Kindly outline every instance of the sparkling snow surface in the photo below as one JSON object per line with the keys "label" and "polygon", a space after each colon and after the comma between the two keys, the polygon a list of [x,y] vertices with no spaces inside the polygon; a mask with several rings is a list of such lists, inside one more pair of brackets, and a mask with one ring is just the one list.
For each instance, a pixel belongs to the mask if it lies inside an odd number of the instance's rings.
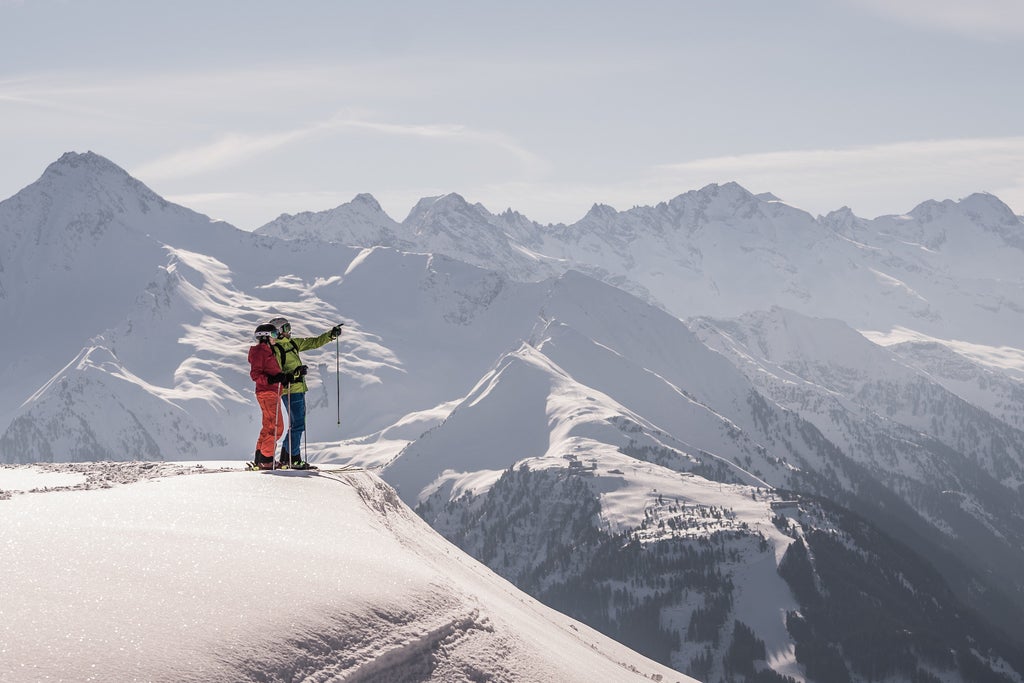
{"label": "sparkling snow surface", "polygon": [[69,488],[86,483],[87,479],[85,475],[80,473],[49,471],[35,467],[25,467],[0,470],[0,491],[17,491],[21,492],[54,488]]}
{"label": "sparkling snow surface", "polygon": [[400,502],[391,489],[371,473],[248,473],[207,464],[99,463],[0,468],[0,544],[6,560],[0,564],[0,680],[131,680],[568,681],[690,680],[650,661],[569,618],[540,605],[443,540]]}

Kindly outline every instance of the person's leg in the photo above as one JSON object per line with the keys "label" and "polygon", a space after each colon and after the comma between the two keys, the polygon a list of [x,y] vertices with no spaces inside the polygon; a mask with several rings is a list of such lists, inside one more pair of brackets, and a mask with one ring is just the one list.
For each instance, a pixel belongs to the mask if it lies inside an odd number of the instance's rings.
{"label": "person's leg", "polygon": [[294,425],[292,414],[291,398],[291,394],[283,394],[281,398],[283,403],[283,410],[286,414],[288,423],[287,427],[288,431],[281,443],[280,455],[279,460],[282,466],[288,466],[291,462],[290,448],[291,436],[291,431]]}
{"label": "person's leg", "polygon": [[[264,462],[273,460],[277,441],[283,430],[283,422],[280,412],[280,400],[276,392],[258,392],[257,399],[262,413],[261,429],[257,443],[257,453],[263,458]],[[258,455],[256,464],[260,464]]]}
{"label": "person's leg", "polygon": [[302,437],[305,430],[305,393],[295,393],[288,396],[290,403],[290,415],[291,423],[289,431],[289,438],[287,439],[288,451],[291,455],[291,459],[294,464],[300,462],[302,453],[301,448]]}

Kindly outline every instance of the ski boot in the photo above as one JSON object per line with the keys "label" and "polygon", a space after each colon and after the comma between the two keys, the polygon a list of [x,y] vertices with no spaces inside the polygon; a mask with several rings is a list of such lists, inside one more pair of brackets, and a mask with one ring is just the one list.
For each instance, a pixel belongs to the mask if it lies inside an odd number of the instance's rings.
{"label": "ski boot", "polygon": [[266,470],[273,469],[274,465],[274,461],[273,457],[264,456],[259,450],[256,450],[254,461],[247,464],[249,465],[248,469],[261,470]]}

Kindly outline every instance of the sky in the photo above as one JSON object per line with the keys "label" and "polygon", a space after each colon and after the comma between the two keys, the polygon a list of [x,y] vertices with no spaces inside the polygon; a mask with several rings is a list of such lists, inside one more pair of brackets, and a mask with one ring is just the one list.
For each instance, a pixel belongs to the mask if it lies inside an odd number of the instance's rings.
{"label": "sky", "polygon": [[923,201],[990,192],[1024,215],[1024,92],[1019,71],[1024,61],[1024,4],[1016,0],[566,0],[300,1],[0,0],[0,200],[12,196],[66,151],[92,151],[107,157],[167,199],[251,231],[284,213],[329,210],[364,192],[374,195],[393,219],[403,220],[419,198],[454,192],[497,213],[510,207],[541,223],[575,222],[597,202],[621,209],[654,204],[709,184],[736,181],[754,193],[768,192],[816,215],[846,206],[862,217],[904,213]]}

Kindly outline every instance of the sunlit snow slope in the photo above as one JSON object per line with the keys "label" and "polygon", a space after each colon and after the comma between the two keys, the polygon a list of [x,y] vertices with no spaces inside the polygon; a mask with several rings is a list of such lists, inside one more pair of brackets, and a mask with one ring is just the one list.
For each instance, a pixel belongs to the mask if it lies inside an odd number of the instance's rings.
{"label": "sunlit snow slope", "polygon": [[63,680],[472,681],[569,681],[692,680],[646,659],[585,626],[537,603],[442,539],[398,500],[392,489],[372,474],[247,473],[214,465],[100,464],[0,467],[0,547],[18,562],[0,562],[4,598],[0,603],[0,679],[7,681]]}

